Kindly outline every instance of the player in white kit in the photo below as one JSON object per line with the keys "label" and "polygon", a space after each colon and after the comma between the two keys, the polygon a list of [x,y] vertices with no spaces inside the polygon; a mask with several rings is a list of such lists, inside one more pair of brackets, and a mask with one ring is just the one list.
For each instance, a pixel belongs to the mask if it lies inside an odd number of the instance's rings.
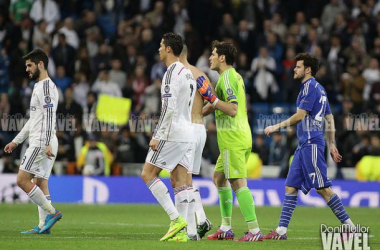
{"label": "player in white kit", "polygon": [[[187,184],[189,192],[189,201],[188,216],[187,220],[188,224],[187,230],[188,236],[190,240],[200,240],[208,231],[212,229],[212,224],[207,218],[205,213],[203,207],[199,191],[199,189],[193,186],[192,175],[199,175],[201,166],[202,154],[205,144],[207,138],[206,129],[203,123],[203,117],[202,112],[204,104],[204,100],[199,92],[195,91],[194,101],[192,111],[192,121],[194,128],[194,134],[196,139],[193,166],[189,169],[187,179]],[[201,70],[190,64],[187,60],[188,50],[186,45],[184,43],[179,59],[181,63],[193,73],[194,80],[203,75],[207,80],[208,78]]]}
{"label": "player in white kit", "polygon": [[58,142],[55,129],[56,119],[56,112],[58,104],[58,92],[56,86],[49,77],[47,72],[48,64],[48,58],[43,50],[37,49],[22,57],[25,61],[26,69],[30,79],[37,81],[34,86],[30,104],[30,117],[28,121],[12,142],[5,146],[4,151],[10,153],[27,138],[29,138],[29,146],[22,159],[17,178],[17,183],[20,188],[25,191],[32,201],[38,205],[39,215],[40,220],[39,225],[30,230],[21,232],[25,234],[49,234],[51,228],[56,222],[62,218],[62,213],[52,206],[48,186],[48,181],[54,162],[58,147]]}
{"label": "player in white kit", "polygon": [[[166,234],[160,239],[161,241],[172,240],[174,235],[179,234],[187,235],[185,231],[189,197],[186,182],[187,173],[193,164],[195,139],[194,141],[193,127],[191,123],[191,112],[196,88],[196,84],[191,71],[184,66],[178,59],[183,47],[183,43],[182,39],[179,35],[172,33],[165,33],[161,41],[159,51],[160,59],[167,65],[167,70],[163,78],[161,87],[162,103],[161,115],[152,139],[149,144],[150,147],[141,177],[157,200],[167,213],[171,220],[170,228]],[[171,177],[171,181],[175,194],[175,205],[173,204],[168,190],[166,186],[158,177],[162,169],[169,170]],[[187,241],[187,237],[183,237],[183,241]]]}

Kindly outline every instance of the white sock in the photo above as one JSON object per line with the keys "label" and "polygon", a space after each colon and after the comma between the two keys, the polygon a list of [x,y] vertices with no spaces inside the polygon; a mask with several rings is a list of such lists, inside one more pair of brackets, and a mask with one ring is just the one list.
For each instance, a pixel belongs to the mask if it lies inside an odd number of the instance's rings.
{"label": "white sock", "polygon": [[167,213],[171,220],[178,218],[179,214],[171,199],[169,192],[166,186],[159,178],[156,178],[147,183],[148,188],[149,188],[154,196],[163,208]]}
{"label": "white sock", "polygon": [[[49,213],[44,210],[39,206],[38,205],[39,219],[39,228],[42,228],[43,227],[45,223],[45,219],[48,214]],[[51,204],[51,196],[49,195],[47,195],[45,196],[49,203]]]}
{"label": "white sock", "polygon": [[187,218],[188,225],[187,227],[187,231],[188,235],[197,235],[196,221],[195,218],[195,206],[196,202],[195,201],[193,188],[191,185],[188,189],[189,198],[189,202]]}
{"label": "white sock", "polygon": [[41,207],[42,209],[51,214],[55,214],[55,209],[47,199],[41,190],[37,185],[34,185],[34,186],[30,192],[26,194],[31,198],[31,199],[34,203]]}
{"label": "white sock", "polygon": [[221,230],[226,231],[230,230],[231,228],[231,217],[222,217],[222,222],[220,228]]}
{"label": "white sock", "polygon": [[206,217],[204,209],[202,203],[199,190],[198,189],[193,187],[193,196],[195,200],[195,211],[197,219],[197,225],[201,225],[202,224],[206,221]]}
{"label": "white sock", "polygon": [[287,230],[287,228],[285,227],[278,227],[277,226],[276,231],[279,235],[283,235],[286,234]]}
{"label": "white sock", "polygon": [[253,221],[247,222],[249,231],[253,234],[256,234],[260,232],[260,229],[258,224],[258,220]]}
{"label": "white sock", "polygon": [[175,207],[176,207],[179,214],[187,221],[187,217],[189,204],[189,191],[186,189],[189,187],[185,186],[181,186],[181,187],[174,188],[175,196]]}

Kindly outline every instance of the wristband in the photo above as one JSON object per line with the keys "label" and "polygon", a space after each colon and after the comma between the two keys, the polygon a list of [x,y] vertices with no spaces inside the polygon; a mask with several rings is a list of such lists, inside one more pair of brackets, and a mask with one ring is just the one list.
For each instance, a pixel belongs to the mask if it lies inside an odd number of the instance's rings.
{"label": "wristband", "polygon": [[215,108],[216,106],[216,105],[219,100],[217,97],[212,104]]}

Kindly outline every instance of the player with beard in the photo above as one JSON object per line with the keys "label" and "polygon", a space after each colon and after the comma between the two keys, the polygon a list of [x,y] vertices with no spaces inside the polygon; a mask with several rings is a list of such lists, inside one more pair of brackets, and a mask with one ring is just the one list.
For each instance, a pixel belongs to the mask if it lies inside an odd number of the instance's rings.
{"label": "player with beard", "polygon": [[285,186],[285,196],[278,227],[270,232],[269,234],[264,236],[264,240],[286,240],[288,224],[297,205],[298,190],[301,190],[305,195],[309,192],[311,188],[315,188],[317,193],[322,197],[338,219],[349,228],[355,227],[345,209],[340,198],[330,187],[332,185],[331,181],[327,176],[327,166],[324,155],[325,143],[323,135],[325,130],[324,125],[326,119],[327,129],[326,129],[330,154],[335,162],[340,162],[342,158],[335,145],[335,131],[334,118],[330,109],[326,92],[323,86],[315,80],[315,76],[319,67],[319,62],[317,58],[306,53],[300,53],[295,57],[296,61],[296,66],[294,70],[294,80],[301,80],[300,91],[297,100],[297,112],[288,119],[280,123],[265,128],[265,134],[268,135],[283,128],[297,124],[297,135],[299,143],[294,155],[286,181]]}
{"label": "player with beard", "polygon": [[53,81],[49,78],[47,70],[48,66],[48,58],[43,50],[37,49],[22,57],[25,61],[26,69],[30,79],[37,81],[34,86],[30,104],[30,117],[28,121],[12,142],[6,145],[4,149],[5,153],[12,153],[15,148],[27,138],[29,138],[29,146],[22,159],[17,178],[17,183],[20,188],[25,191],[32,201],[38,205],[39,217],[39,224],[32,229],[20,233],[27,234],[49,234],[51,228],[56,222],[62,218],[62,213],[54,208],[51,203],[50,193],[48,187],[48,181],[58,149],[58,141],[56,135],[55,125],[56,121],[56,112],[59,98],[57,88]]}

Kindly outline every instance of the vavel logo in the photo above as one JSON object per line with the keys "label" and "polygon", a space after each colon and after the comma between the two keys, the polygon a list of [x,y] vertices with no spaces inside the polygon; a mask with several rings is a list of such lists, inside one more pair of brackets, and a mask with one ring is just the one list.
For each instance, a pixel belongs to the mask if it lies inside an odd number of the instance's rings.
{"label": "vavel logo", "polygon": [[321,224],[321,238],[322,242],[323,250],[370,250],[369,241],[368,242],[369,236],[369,227],[365,227],[357,224],[355,228],[350,228],[349,225],[342,225],[338,227],[334,227],[328,226],[324,224]]}

